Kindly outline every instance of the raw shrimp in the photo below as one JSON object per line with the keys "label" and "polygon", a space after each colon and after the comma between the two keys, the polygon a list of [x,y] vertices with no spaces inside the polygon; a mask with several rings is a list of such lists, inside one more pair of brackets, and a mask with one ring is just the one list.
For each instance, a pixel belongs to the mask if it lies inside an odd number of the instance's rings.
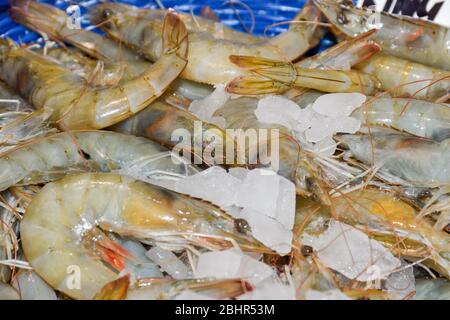
{"label": "raw shrimp", "polygon": [[175,299],[186,290],[192,292],[215,299],[219,299],[234,298],[251,290],[251,285],[244,280],[236,279],[217,280],[209,279],[195,279],[183,280],[161,279],[152,279],[146,278],[140,279],[134,283],[130,283],[130,280],[125,276],[107,284],[95,298],[101,300],[123,299],[132,300],[167,300]]}
{"label": "raw shrimp", "polygon": [[[194,115],[186,110],[172,106],[160,99],[152,103],[152,105],[130,118],[110,128],[114,131],[149,138],[171,149],[180,144],[179,136],[173,135],[179,130],[187,131],[190,137],[189,141],[183,141],[183,148],[190,151],[191,155],[182,155],[184,157],[188,156],[192,162],[201,163],[206,147],[210,150],[221,150],[223,157],[219,161],[221,165],[227,163],[226,154],[225,150],[227,145],[234,146],[234,140],[228,136],[225,130],[213,124],[202,121]],[[212,165],[215,163],[208,163],[207,164]],[[199,128],[197,132],[197,125]]]}
{"label": "raw shrimp", "polygon": [[369,135],[343,135],[338,137],[339,141],[349,148],[352,155],[359,160],[367,164],[375,166],[375,169],[379,169],[383,172],[389,173],[399,178],[399,183],[406,182],[407,185],[429,188],[448,185],[450,181],[450,140],[448,139],[438,142],[401,134],[381,131],[383,132],[374,132]]}
{"label": "raw shrimp", "polygon": [[[66,67],[72,70],[76,68],[79,74],[88,80],[91,85],[112,85],[126,82],[138,76],[151,66],[151,62],[143,58],[127,48],[114,41],[95,32],[86,29],[76,30],[69,29],[66,22],[68,18],[66,12],[48,4],[25,0],[17,0],[12,3],[9,12],[11,17],[16,21],[39,33],[45,33],[51,40],[67,43],[74,46],[94,59],[90,59],[72,50],[62,50],[58,48],[48,50],[47,55],[54,57]],[[209,86],[182,79],[177,79],[169,86],[172,90],[191,99],[199,99],[209,94],[212,90]],[[104,64],[99,64],[100,60]]]}
{"label": "raw shrimp", "polygon": [[[237,231],[235,220],[214,206],[165,189],[114,174],[81,174],[68,176],[58,181],[47,184],[33,199],[27,209],[20,226],[22,244],[25,256],[35,271],[55,289],[75,298],[82,299],[92,298],[106,284],[118,278],[118,273],[123,267],[120,260],[131,259],[121,251],[113,251],[114,246],[98,235],[102,230],[136,238],[183,246],[189,243],[215,249],[229,247],[234,243],[239,244],[243,249],[258,252],[271,252],[246,232]],[[69,268],[79,267],[80,273],[80,289],[75,289],[68,284],[67,277]],[[107,266],[107,262],[118,271]]]}
{"label": "raw shrimp", "polygon": [[[292,25],[290,30],[266,43],[258,44],[243,43],[233,40],[217,39],[207,33],[193,32],[189,34],[189,45],[188,64],[181,77],[199,82],[212,84],[225,83],[239,75],[243,72],[229,61],[228,57],[233,54],[249,55],[284,60],[291,60],[301,55],[313,44],[318,43],[315,39],[315,32],[318,27],[315,23],[305,26]],[[91,22],[100,26],[113,38],[131,47],[153,61],[159,58],[161,43],[161,25],[159,21],[151,20],[134,15],[128,15],[123,5],[115,6],[111,3],[104,3],[96,6],[90,11]],[[305,7],[300,14],[300,18],[310,21],[317,21],[320,16],[313,7]],[[296,39],[291,41],[291,36]]]}
{"label": "raw shrimp", "polygon": [[242,95],[254,95],[276,93],[281,93],[293,87],[301,87],[315,89],[327,92],[361,92],[367,95],[377,92],[381,86],[378,80],[373,76],[354,71],[332,70],[308,69],[299,67],[293,64],[269,59],[247,56],[236,56],[232,55],[229,60],[240,67],[253,73],[253,75],[243,76],[238,77],[228,83],[226,89],[228,92]]}
{"label": "raw shrimp", "polygon": [[359,119],[364,125],[381,125],[386,126],[422,137],[440,141],[450,138],[450,105],[438,104],[415,99],[399,98],[370,97],[367,102],[353,112],[351,116]]}
{"label": "raw shrimp", "polygon": [[344,40],[333,46],[311,57],[306,58],[296,63],[295,65],[302,68],[315,69],[325,69],[350,70],[352,66],[362,63],[381,51],[381,47],[369,38],[375,33],[375,30],[371,30],[356,37]]}
{"label": "raw shrimp", "polygon": [[365,73],[375,76],[381,82],[381,89],[388,90],[392,96],[401,97],[407,97],[411,96],[417,99],[421,99],[433,102],[450,93],[450,72],[437,69],[392,56],[383,54],[379,54],[366,61],[355,66],[355,68]]}
{"label": "raw shrimp", "polygon": [[[184,23],[189,32],[203,32],[208,33],[219,39],[223,39],[237,41],[244,43],[256,43],[265,41],[267,39],[256,36],[249,33],[238,31],[231,28],[222,23],[211,20],[200,16],[178,12],[179,17]],[[126,12],[127,15],[152,20],[158,20],[162,21],[164,14],[169,10],[153,9],[145,9],[122,3],[109,3],[107,7],[118,12]]]}
{"label": "raw shrimp", "polygon": [[418,217],[414,208],[403,201],[395,197],[391,193],[371,188],[367,188],[331,198],[330,208],[322,206],[309,199],[297,197],[296,230],[299,237],[304,231],[314,236],[326,230],[328,219],[333,218],[353,226],[384,245],[391,250],[393,254],[412,260],[424,260],[424,263],[434,268],[445,277],[450,278],[450,251],[448,235],[441,231],[435,229],[426,221]]}
{"label": "raw shrimp", "polygon": [[34,107],[52,110],[52,120],[56,120],[61,127],[73,129],[85,128],[102,128],[118,122],[139,111],[160,96],[186,65],[187,45],[187,33],[182,23],[174,13],[166,15],[163,28],[164,46],[163,53],[158,61],[139,76],[121,85],[105,88],[96,88],[89,87],[84,79],[64,68],[29,50],[11,46],[4,39],[2,49],[2,63],[0,69],[0,76],[23,96],[28,98]]}
{"label": "raw shrimp", "polygon": [[[383,47],[383,52],[392,55],[412,61],[431,66],[439,69],[450,70],[450,32],[448,28],[433,23],[425,20],[394,16],[384,12],[374,12],[368,9],[362,9],[347,5],[342,4],[342,1],[328,0],[314,0],[314,2],[321,10],[325,14],[329,21],[347,35],[353,37],[358,35],[371,29],[379,29],[372,38]],[[379,16],[379,22],[376,20]]]}
{"label": "raw shrimp", "polygon": [[0,156],[0,190],[4,190],[13,185],[23,185],[43,183],[60,178],[70,172],[98,170],[103,171],[122,170],[133,176],[138,176],[142,179],[149,179],[153,181],[169,182],[184,176],[193,174],[199,171],[193,166],[177,160],[167,149],[147,139],[105,131],[79,131],[81,132],[60,133],[47,137],[34,140],[15,148]]}

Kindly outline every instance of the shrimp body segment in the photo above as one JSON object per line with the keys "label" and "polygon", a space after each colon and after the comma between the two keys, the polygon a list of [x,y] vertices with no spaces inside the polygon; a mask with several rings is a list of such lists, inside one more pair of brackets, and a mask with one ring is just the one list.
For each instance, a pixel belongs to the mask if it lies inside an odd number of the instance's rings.
{"label": "shrimp body segment", "polygon": [[365,73],[373,75],[380,81],[382,90],[388,90],[391,95],[397,97],[412,97],[429,101],[435,101],[444,96],[450,94],[450,72],[430,67],[392,56],[382,54],[378,54],[370,59],[356,66],[357,69]]}
{"label": "shrimp body segment", "polygon": [[[74,298],[83,299],[91,299],[106,284],[116,279],[118,275],[95,255],[96,232],[100,229],[139,239],[151,239],[173,243],[194,243],[218,247],[231,246],[229,238],[246,247],[267,249],[251,237],[235,230],[234,220],[219,209],[202,201],[193,199],[162,188],[140,182],[114,174],[83,174],[68,176],[59,181],[48,184],[33,198],[20,225],[24,253],[34,270],[48,283],[54,288]],[[80,273],[80,289],[75,289],[68,284],[67,277],[71,266],[78,266]]]}
{"label": "shrimp body segment", "polygon": [[27,98],[36,109],[43,108],[53,111],[52,120],[57,121],[60,127],[74,129],[96,129],[103,128],[118,122],[141,110],[161,95],[170,84],[180,73],[186,65],[187,46],[187,32],[182,23],[175,14],[171,13],[166,16],[163,28],[164,45],[163,52],[160,59],[137,77],[119,85],[105,88],[90,87],[83,78],[73,73],[69,70],[29,50],[10,46],[3,41],[2,63],[0,69],[0,76],[23,96]]}
{"label": "shrimp body segment", "polygon": [[402,98],[389,98],[378,97],[371,98],[362,106],[357,109],[352,113],[352,117],[358,118],[366,125],[380,125],[390,127],[413,134],[420,137],[441,141],[450,138],[450,107],[447,105],[428,102],[421,100]]}

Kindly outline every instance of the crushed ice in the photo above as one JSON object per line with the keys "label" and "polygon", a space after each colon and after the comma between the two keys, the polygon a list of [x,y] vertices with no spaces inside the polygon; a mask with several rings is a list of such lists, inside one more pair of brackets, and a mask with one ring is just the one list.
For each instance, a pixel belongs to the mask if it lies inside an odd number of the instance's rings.
{"label": "crushed ice", "polygon": [[221,84],[217,84],[214,91],[209,95],[202,99],[198,100],[193,100],[190,105],[188,109],[191,113],[195,114],[200,120],[206,121],[217,125],[222,128],[226,128],[226,122],[224,118],[220,117],[214,116],[215,111],[216,111],[220,108],[229,100],[230,96],[225,90],[225,85]]}
{"label": "crushed ice", "polygon": [[243,169],[230,169],[230,173],[221,167],[213,166],[204,171],[177,181],[174,186],[176,191],[209,201],[221,207],[234,217],[245,219],[249,223],[253,236],[267,246],[281,254],[287,254],[291,249],[292,236],[295,214],[295,187],[292,182],[270,170],[260,169],[247,170]]}
{"label": "crushed ice", "polygon": [[332,94],[325,94],[316,99],[313,103],[302,109],[293,101],[281,96],[269,96],[259,100],[255,113],[258,120],[262,122],[282,125],[292,131],[301,143],[306,147],[318,153],[328,156],[334,154],[337,145],[332,138],[335,133],[355,133],[360,129],[361,121],[350,116],[353,110],[361,106],[366,101],[366,96],[359,93],[334,93]]}
{"label": "crushed ice", "polygon": [[349,225],[337,221],[332,219],[327,230],[317,237],[306,234],[302,235],[302,244],[311,246],[317,253],[318,258],[328,267],[341,273],[351,279],[356,279],[363,282],[381,279],[385,279],[397,268],[401,265],[401,261],[397,258],[393,256],[391,252],[377,241],[369,238],[366,234]]}

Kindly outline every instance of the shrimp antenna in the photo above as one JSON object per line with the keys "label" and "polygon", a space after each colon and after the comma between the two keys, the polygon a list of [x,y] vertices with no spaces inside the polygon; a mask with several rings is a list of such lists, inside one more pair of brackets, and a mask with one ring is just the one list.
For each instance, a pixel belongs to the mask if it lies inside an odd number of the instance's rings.
{"label": "shrimp antenna", "polygon": [[[233,9],[240,23],[244,29],[247,33],[253,33],[255,25],[255,17],[252,9],[248,5],[243,2],[239,0],[229,0],[224,2],[224,5],[230,5]],[[251,21],[250,29],[249,27],[248,29],[241,17],[238,10],[235,7],[235,5],[239,5],[245,8],[245,10],[249,13]]]}

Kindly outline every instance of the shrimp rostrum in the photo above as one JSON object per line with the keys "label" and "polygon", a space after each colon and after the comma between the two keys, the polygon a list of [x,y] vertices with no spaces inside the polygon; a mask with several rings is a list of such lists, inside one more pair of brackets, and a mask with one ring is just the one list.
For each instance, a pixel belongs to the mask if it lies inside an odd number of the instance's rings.
{"label": "shrimp rostrum", "polygon": [[85,79],[56,63],[30,50],[13,45],[10,41],[2,40],[0,48],[1,56],[0,77],[18,92],[22,96],[28,99],[33,106],[38,109],[44,108],[52,111],[52,120],[58,123],[62,128],[79,129],[96,129],[103,128],[118,122],[141,110],[161,95],[170,84],[182,71],[186,65],[186,58],[188,46],[187,39],[187,32],[184,25],[175,13],[168,13],[164,20],[162,39],[163,46],[162,53],[158,61],[138,76],[125,83],[106,88],[90,87]]}
{"label": "shrimp rostrum", "polygon": [[[119,272],[123,270],[123,264],[117,262],[132,258],[121,250],[105,236],[104,232],[112,232],[137,239],[153,240],[162,243],[177,244],[181,246],[191,244],[214,249],[230,247],[234,243],[246,250],[261,252],[271,251],[249,235],[247,231],[238,230],[234,219],[213,205],[158,187],[115,174],[82,174],[68,176],[56,182],[49,183],[34,197],[27,210],[20,227],[24,254],[36,272],[54,288],[74,298],[87,299],[92,298],[108,283],[118,278]],[[68,270],[76,267],[80,270],[80,289],[73,289],[67,282]]]}

